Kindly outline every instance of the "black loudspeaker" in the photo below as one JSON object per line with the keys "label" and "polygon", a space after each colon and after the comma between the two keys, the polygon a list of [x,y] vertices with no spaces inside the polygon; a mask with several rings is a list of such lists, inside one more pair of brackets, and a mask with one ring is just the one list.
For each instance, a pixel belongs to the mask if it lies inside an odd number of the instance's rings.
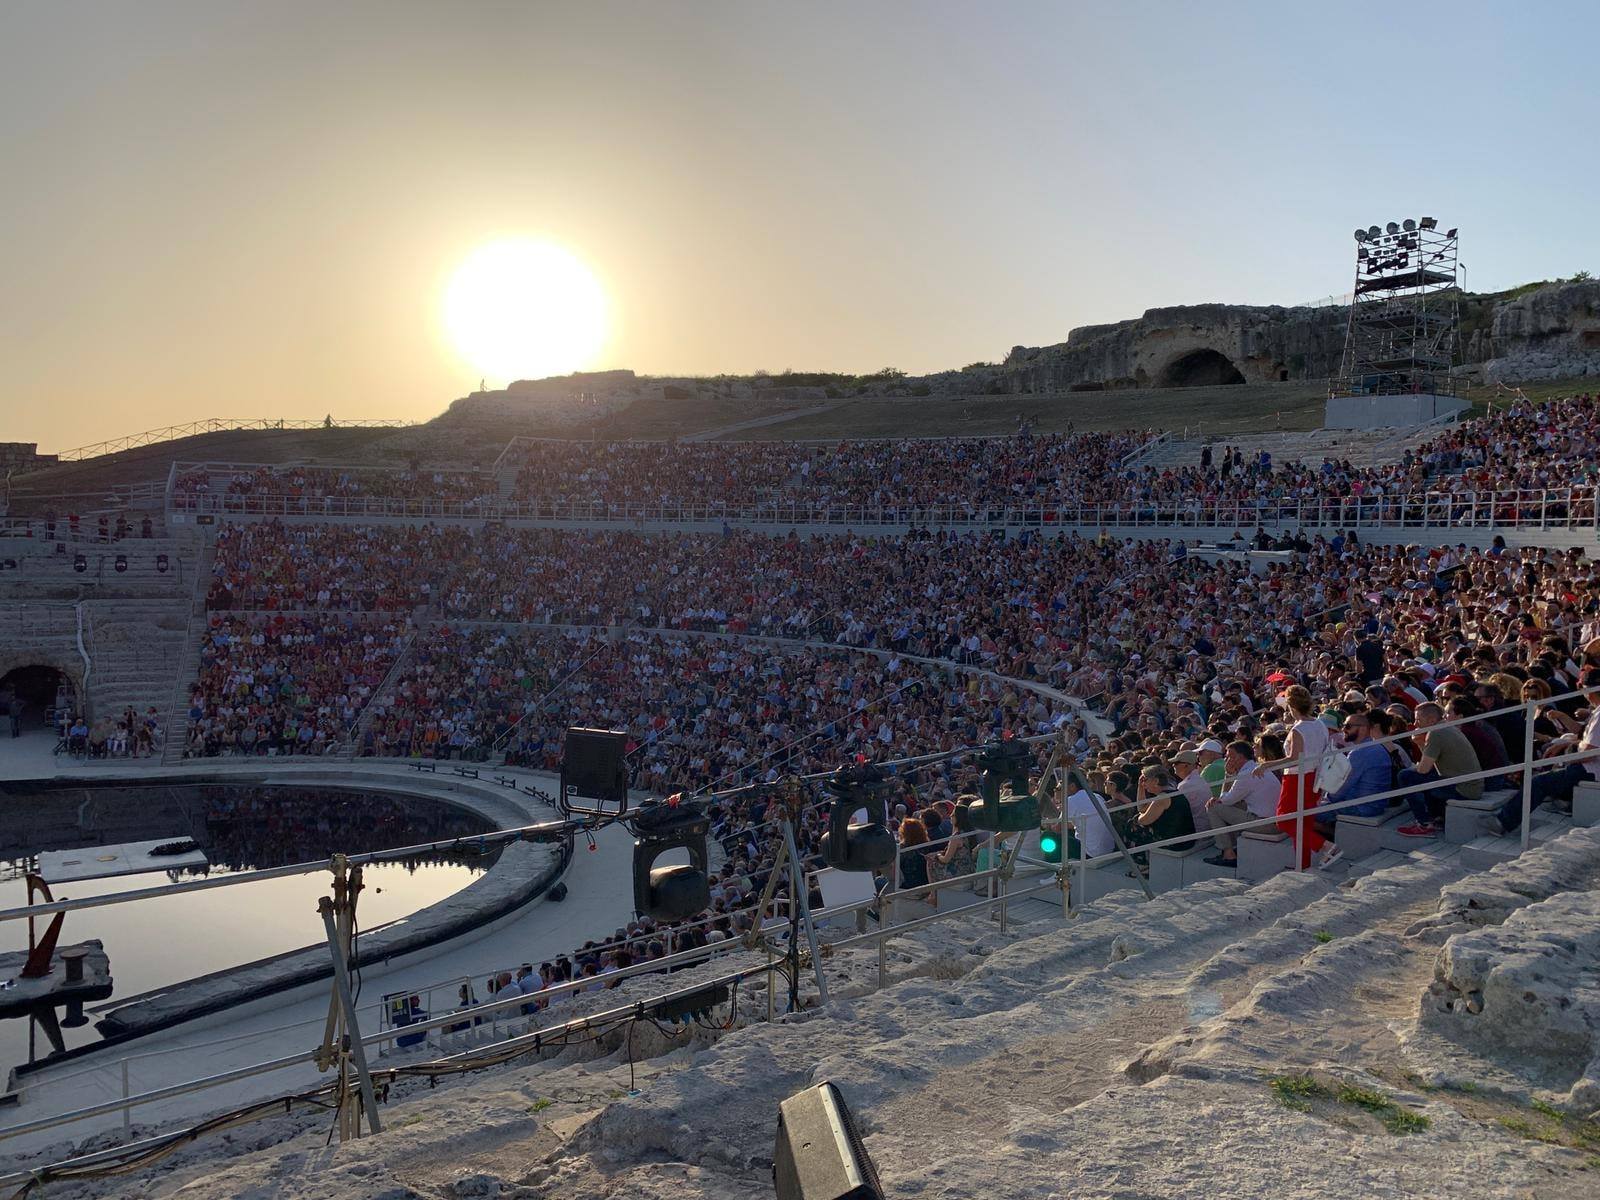
{"label": "black loudspeaker", "polygon": [[558,807],[563,815],[588,814],[619,815],[627,808],[626,733],[621,731],[569,728],[565,736]]}
{"label": "black loudspeaker", "polygon": [[774,1154],[773,1176],[777,1200],[883,1200],[882,1187],[851,1115],[837,1088],[827,1080],[781,1102]]}

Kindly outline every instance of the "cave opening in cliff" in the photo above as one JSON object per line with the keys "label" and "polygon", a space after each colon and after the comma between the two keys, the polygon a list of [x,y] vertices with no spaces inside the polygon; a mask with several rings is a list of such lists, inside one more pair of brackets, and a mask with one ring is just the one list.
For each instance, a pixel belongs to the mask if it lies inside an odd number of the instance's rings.
{"label": "cave opening in cliff", "polygon": [[1166,366],[1157,382],[1159,387],[1180,387],[1243,384],[1246,380],[1233,362],[1220,352],[1210,349],[1198,349],[1178,357]]}

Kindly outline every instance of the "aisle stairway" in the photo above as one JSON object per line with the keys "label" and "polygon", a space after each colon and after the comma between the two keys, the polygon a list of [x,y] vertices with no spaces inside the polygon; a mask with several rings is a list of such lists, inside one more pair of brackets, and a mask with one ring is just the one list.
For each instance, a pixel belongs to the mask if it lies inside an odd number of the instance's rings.
{"label": "aisle stairway", "polygon": [[175,666],[181,659],[188,614],[181,600],[93,600],[85,605],[85,641],[92,663],[89,685],[93,713],[98,717],[114,718],[130,707],[142,715],[151,705],[162,710],[170,697]]}

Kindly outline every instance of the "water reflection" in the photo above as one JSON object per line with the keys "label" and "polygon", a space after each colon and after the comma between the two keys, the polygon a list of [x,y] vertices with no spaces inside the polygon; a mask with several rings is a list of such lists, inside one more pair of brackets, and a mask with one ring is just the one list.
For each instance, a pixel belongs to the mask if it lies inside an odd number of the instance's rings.
{"label": "water reflection", "polygon": [[[339,789],[216,785],[101,787],[0,784],[0,856],[0,907],[27,904],[25,877],[42,851],[88,848],[137,841],[191,839],[208,855],[207,867],[56,884],[55,898],[83,898],[155,885],[163,880],[232,873],[319,860],[337,852],[354,854],[479,835],[494,827],[476,815],[440,802]],[[322,941],[316,899],[327,892],[328,876],[316,873],[69,913],[59,939],[62,947],[99,939],[110,956],[113,1004],[172,984]],[[368,866],[361,904],[363,928],[369,930],[448,897],[493,863],[499,852],[464,845],[400,862]],[[76,1011],[44,1004],[22,1019],[0,1020],[0,1062],[29,1061],[98,1037]],[[29,950],[28,922],[0,923],[0,954]],[[33,923],[42,937],[47,921]]]}

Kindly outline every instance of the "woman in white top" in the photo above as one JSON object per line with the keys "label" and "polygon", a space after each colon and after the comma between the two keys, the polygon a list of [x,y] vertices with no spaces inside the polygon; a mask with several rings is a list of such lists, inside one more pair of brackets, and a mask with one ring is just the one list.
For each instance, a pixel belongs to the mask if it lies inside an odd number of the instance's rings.
{"label": "woman in white top", "polygon": [[1297,684],[1289,687],[1284,694],[1285,707],[1293,723],[1288,735],[1277,813],[1280,817],[1277,827],[1293,840],[1299,838],[1298,850],[1302,869],[1311,866],[1311,857],[1323,849],[1327,840],[1317,833],[1310,819],[1297,820],[1295,816],[1320,804],[1321,795],[1316,786],[1316,775],[1324,754],[1331,742],[1331,735],[1326,725],[1315,715],[1312,698],[1307,688]]}

